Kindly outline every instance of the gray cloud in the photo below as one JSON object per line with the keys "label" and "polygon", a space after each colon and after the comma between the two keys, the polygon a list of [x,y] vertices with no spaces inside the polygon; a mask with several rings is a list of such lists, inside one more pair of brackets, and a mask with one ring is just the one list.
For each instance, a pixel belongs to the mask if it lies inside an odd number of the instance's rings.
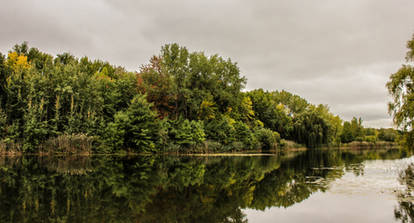
{"label": "gray cloud", "polygon": [[296,0],[260,1],[213,0],[209,1],[178,0],[170,1],[101,0],[85,1],[42,0],[32,1],[16,0],[3,3],[0,9],[0,24],[1,30],[0,51],[7,52],[14,44],[27,40],[31,45],[53,54],[68,51],[78,56],[86,55],[98,59],[103,59],[131,70],[137,70],[141,64],[146,63],[151,55],[158,53],[161,46],[167,43],[176,42],[187,47],[191,50],[204,51],[209,54],[217,53],[238,62],[243,75],[248,78],[247,89],[262,88],[270,90],[278,90],[285,89],[302,96],[313,103],[328,104],[333,112],[348,120],[355,116],[361,116],[369,126],[382,127],[392,126],[385,103],[389,100],[385,86],[390,74],[396,71],[403,61],[406,41],[410,38],[414,30],[414,2],[410,0],[351,0],[347,1],[331,0],[300,1]]}

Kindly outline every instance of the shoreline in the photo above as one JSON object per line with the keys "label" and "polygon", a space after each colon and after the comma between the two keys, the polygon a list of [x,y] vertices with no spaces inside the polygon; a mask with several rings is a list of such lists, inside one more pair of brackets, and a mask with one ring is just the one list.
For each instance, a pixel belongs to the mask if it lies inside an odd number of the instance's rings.
{"label": "shoreline", "polygon": [[366,150],[389,149],[399,149],[402,147],[397,143],[373,144],[369,144],[363,143],[361,144],[355,143],[351,144],[336,146],[330,146],[317,148],[295,147],[287,148],[283,148],[276,150],[260,151],[262,150],[246,151],[229,152],[197,153],[185,153],[175,152],[153,153],[135,153],[131,152],[111,153],[94,153],[90,152],[70,153],[59,152],[55,153],[45,152],[31,153],[27,153],[11,151],[6,151],[0,152],[0,157],[9,157],[32,156],[91,156],[157,156],[187,156],[200,157],[239,156],[275,156],[280,153],[291,152],[302,152],[310,150]]}

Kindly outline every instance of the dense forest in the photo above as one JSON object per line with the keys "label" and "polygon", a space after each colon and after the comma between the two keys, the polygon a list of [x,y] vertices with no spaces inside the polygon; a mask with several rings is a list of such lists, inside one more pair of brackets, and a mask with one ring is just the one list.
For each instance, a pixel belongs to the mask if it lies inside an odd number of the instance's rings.
{"label": "dense forest", "polygon": [[148,152],[216,152],[258,150],[274,150],[292,142],[311,148],[321,146],[338,145],[355,141],[375,143],[379,141],[394,142],[400,138],[400,133],[392,129],[379,129],[363,128],[361,119],[355,118],[348,122],[331,113],[327,105],[314,105],[297,95],[284,91],[267,91],[260,89],[245,92],[246,78],[241,75],[236,62],[216,55],[207,56],[202,52],[191,52],[175,43],[163,46],[159,55],[154,56],[136,72],[131,72],[121,67],[99,60],[92,60],[87,57],[77,58],[68,53],[52,56],[24,43],[16,46],[5,55],[0,54],[0,152],[22,152],[26,153],[49,152],[80,152],[109,153],[128,151],[137,153]]}

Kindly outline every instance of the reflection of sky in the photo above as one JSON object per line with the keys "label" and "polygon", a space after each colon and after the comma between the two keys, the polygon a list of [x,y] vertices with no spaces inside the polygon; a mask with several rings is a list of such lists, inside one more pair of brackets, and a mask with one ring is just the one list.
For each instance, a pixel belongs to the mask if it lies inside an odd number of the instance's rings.
{"label": "reflection of sky", "polygon": [[288,208],[271,208],[264,211],[258,211],[250,209],[243,210],[250,223],[261,222],[376,222],[394,222],[394,208],[397,204],[396,199],[396,191],[403,188],[398,181],[398,174],[407,167],[410,163],[414,163],[414,157],[393,161],[389,160],[364,161],[364,175],[357,176],[352,172],[347,172],[342,178],[338,179],[330,184],[329,189],[326,193],[318,192],[311,195],[307,200],[296,204]]}

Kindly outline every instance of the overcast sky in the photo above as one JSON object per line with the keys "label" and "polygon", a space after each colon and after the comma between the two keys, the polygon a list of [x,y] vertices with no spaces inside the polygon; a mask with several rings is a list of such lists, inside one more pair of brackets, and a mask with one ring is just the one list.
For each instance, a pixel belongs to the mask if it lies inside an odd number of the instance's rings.
{"label": "overcast sky", "polygon": [[414,32],[414,0],[262,0],[258,1],[236,0],[155,0],[148,1],[132,0],[67,0],[15,0],[2,2],[0,10],[0,51],[6,53],[14,44],[28,41],[31,46],[52,54],[69,52],[77,56],[87,56],[91,58],[107,60],[113,64],[123,66],[129,70],[138,70],[140,65],[146,63],[152,55],[158,54],[161,46],[167,43],[177,42],[192,51],[204,51],[208,54],[217,54],[237,61],[243,75],[248,79],[247,90],[258,88],[269,90],[285,90],[298,94],[314,104],[328,104],[332,112],[341,116],[345,121],[355,116],[363,118],[365,126],[380,127],[391,127],[392,123],[387,111],[388,95],[385,86],[390,74],[396,71],[404,61],[407,41]]}

